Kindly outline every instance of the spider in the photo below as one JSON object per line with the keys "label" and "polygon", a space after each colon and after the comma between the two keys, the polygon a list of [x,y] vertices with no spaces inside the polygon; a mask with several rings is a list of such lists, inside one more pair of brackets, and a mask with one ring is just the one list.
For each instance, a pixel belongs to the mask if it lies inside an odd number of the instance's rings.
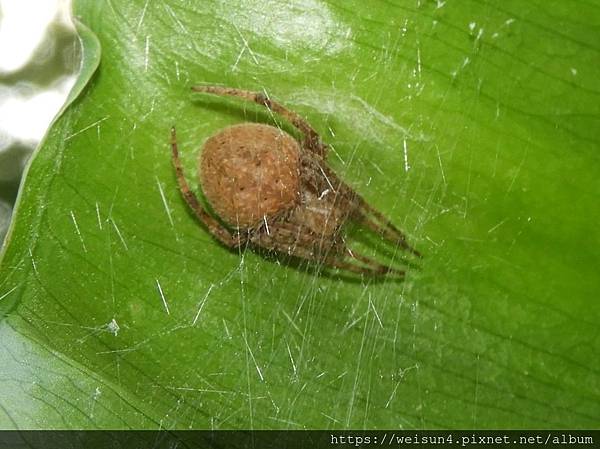
{"label": "spider", "polygon": [[193,86],[192,91],[224,96],[236,97],[265,107],[289,121],[304,136],[300,142],[284,131],[274,126],[255,123],[245,123],[224,128],[206,141],[200,154],[198,164],[201,189],[217,218],[204,208],[187,183],[179,156],[175,127],[171,129],[172,160],[182,196],[200,221],[216,239],[229,248],[239,248],[245,245],[278,253],[354,273],[375,276],[393,274],[403,277],[406,272],[381,263],[351,250],[346,243],[343,228],[348,221],[354,221],[375,232],[419,258],[421,254],[409,245],[403,233],[336,175],[326,162],[328,146],[306,120],[263,94],[239,89],[214,86]]}

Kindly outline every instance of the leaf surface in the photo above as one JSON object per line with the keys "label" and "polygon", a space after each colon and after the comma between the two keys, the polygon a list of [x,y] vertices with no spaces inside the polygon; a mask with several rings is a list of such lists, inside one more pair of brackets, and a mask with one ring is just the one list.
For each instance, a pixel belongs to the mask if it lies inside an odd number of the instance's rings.
{"label": "leaf surface", "polygon": [[[15,428],[592,428],[600,416],[599,250],[600,32],[600,5],[595,1],[582,2],[574,9],[559,1],[376,2],[342,1],[97,1],[75,0],[75,16],[98,36],[82,27],[83,65],[78,85],[29,166],[0,264],[0,427]],[[247,251],[241,254],[224,249],[197,223],[180,197],[170,161],[169,128],[175,124],[188,180],[195,186],[196,157],[204,140],[224,126],[245,121],[273,122],[277,118],[241,101],[191,94],[190,85],[201,83],[264,91],[307,118],[333,148],[329,161],[342,177],[401,228],[425,255],[420,268],[410,268],[405,282],[323,276]],[[386,257],[378,239],[354,229],[348,234],[352,244],[375,257]]]}

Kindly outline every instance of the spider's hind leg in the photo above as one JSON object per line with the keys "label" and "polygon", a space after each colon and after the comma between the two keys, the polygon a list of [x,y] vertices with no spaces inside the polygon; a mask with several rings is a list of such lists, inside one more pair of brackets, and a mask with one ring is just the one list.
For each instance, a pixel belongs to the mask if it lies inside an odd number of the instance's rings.
{"label": "spider's hind leg", "polygon": [[230,88],[218,86],[199,86],[192,86],[192,90],[196,92],[201,92],[224,96],[231,96],[241,98],[247,101],[253,102],[265,107],[283,117],[302,133],[304,137],[304,147],[310,150],[323,158],[326,157],[328,146],[321,142],[320,136],[304,118],[275,101],[270,99],[266,94],[259,92],[255,92],[234,88]]}
{"label": "spider's hind leg", "polygon": [[178,150],[175,127],[171,127],[171,137],[172,161],[175,169],[180,191],[185,201],[195,214],[199,221],[205,225],[211,234],[217,238],[223,244],[231,248],[236,248],[245,243],[239,234],[232,234],[224,227],[203,208],[195,194],[190,188],[185,178]]}

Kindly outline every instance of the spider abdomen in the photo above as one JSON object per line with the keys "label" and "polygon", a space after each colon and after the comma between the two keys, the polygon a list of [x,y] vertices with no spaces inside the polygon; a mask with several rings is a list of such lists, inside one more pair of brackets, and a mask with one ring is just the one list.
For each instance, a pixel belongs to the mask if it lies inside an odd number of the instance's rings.
{"label": "spider abdomen", "polygon": [[284,214],[298,204],[300,195],[300,147],[296,140],[280,129],[267,125],[246,123],[225,128],[207,140],[200,155],[199,164],[200,182],[204,193],[211,206],[221,219],[233,227],[240,229],[254,228],[262,221]]}

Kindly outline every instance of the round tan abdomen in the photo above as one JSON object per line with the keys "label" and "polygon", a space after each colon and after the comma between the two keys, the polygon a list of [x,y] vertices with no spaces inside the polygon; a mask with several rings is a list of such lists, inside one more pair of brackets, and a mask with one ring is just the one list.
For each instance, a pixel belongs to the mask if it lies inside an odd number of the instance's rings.
{"label": "round tan abdomen", "polygon": [[244,229],[255,227],[264,219],[269,219],[294,207],[299,201],[300,182],[299,171],[300,147],[296,140],[280,129],[267,125],[247,123],[226,128],[207,140],[200,155],[199,165],[200,181],[203,191],[211,206],[221,219],[234,227]]}

